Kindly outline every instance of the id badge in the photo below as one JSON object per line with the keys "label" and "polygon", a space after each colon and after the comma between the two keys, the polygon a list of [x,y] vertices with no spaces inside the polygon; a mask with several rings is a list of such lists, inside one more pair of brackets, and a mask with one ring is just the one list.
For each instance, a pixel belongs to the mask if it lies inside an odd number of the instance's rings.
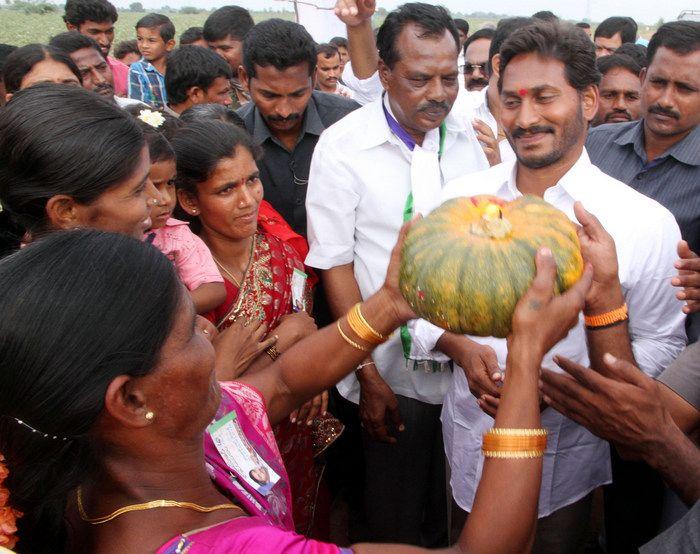
{"label": "id badge", "polygon": [[292,303],[293,311],[296,312],[306,311],[306,303],[305,294],[307,275],[305,272],[295,268],[293,272],[291,285],[292,291]]}
{"label": "id badge", "polygon": [[226,464],[239,475],[241,479],[262,495],[267,496],[281,477],[265,461],[258,453],[244,434],[238,421],[236,412],[232,411],[219,420],[213,423],[208,427],[208,431],[216,448]]}

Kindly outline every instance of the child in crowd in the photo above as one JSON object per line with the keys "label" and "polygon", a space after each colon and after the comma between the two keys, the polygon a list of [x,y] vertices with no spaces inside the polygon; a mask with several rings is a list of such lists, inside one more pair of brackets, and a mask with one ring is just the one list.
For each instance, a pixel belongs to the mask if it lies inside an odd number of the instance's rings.
{"label": "child in crowd", "polygon": [[136,40],[127,40],[119,43],[116,45],[114,52],[116,59],[128,66],[130,66],[141,59],[141,55]]}
{"label": "child in crowd", "polygon": [[175,26],[169,18],[161,14],[152,13],[145,16],[136,23],[137,45],[143,59],[130,65],[129,80],[129,98],[137,99],[162,110],[167,104],[167,99],[165,87],[165,77],[167,58],[168,53],[175,47]]}
{"label": "child in crowd", "polygon": [[[191,231],[187,223],[173,218],[172,214],[177,202],[174,180],[176,175],[176,163],[175,154],[167,139],[159,130],[166,122],[166,116],[159,112],[143,109],[136,115],[143,128],[151,159],[149,179],[160,194],[160,198],[151,209],[152,227],[145,233],[145,239],[149,241],[172,261],[180,278],[191,293],[197,313],[205,313],[218,307],[227,298],[223,279],[208,248],[202,240]],[[136,113],[133,108],[129,112]]]}

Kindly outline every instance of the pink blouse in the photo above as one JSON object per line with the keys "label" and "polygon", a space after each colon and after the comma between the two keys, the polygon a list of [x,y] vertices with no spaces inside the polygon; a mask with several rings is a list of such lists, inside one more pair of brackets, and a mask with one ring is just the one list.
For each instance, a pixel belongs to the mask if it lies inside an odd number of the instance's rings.
{"label": "pink blouse", "polygon": [[206,244],[190,230],[188,223],[170,217],[164,227],[147,232],[147,235],[155,235],[151,243],[167,256],[174,264],[179,277],[191,292],[204,284],[217,282],[224,283],[223,279]]}

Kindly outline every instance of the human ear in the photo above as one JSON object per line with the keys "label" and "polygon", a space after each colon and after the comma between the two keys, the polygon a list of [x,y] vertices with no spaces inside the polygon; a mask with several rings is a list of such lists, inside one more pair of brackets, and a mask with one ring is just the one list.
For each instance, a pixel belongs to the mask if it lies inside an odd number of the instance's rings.
{"label": "human ear", "polygon": [[238,69],[238,77],[241,82],[246,89],[249,89],[249,82],[250,78],[246,70],[243,65],[240,65]]}
{"label": "human ear", "polygon": [[192,194],[187,191],[181,189],[177,191],[177,195],[178,201],[183,210],[187,213],[192,216],[199,216],[199,205],[198,200],[196,195]]}
{"label": "human ear", "polygon": [[588,122],[592,121],[598,111],[599,99],[599,93],[597,85],[590,85],[582,91],[581,96],[584,117]]}
{"label": "human ear", "polygon": [[386,90],[388,86],[388,82],[391,74],[391,69],[380,59],[378,62],[378,71],[381,83],[384,89]]}
{"label": "human ear", "polygon": [[58,229],[73,229],[82,226],[82,207],[76,202],[74,198],[68,195],[55,195],[47,200],[45,211],[51,228]]}
{"label": "human ear", "polygon": [[128,375],[119,375],[109,384],[105,393],[104,408],[109,415],[123,425],[130,428],[142,428],[150,424],[154,418],[154,412],[149,410],[147,398],[138,380]]}
{"label": "human ear", "polygon": [[643,85],[646,79],[647,73],[647,69],[646,67],[642,69],[640,73],[640,83]]}
{"label": "human ear", "polygon": [[173,50],[175,48],[176,42],[174,39],[170,39],[170,40],[166,42],[165,47],[166,51],[169,52]]}
{"label": "human ear", "polygon": [[491,62],[491,71],[493,75],[497,78],[499,77],[500,73],[500,54],[496,54],[492,57]]}
{"label": "human ear", "polygon": [[187,92],[187,96],[190,102],[194,105],[204,103],[206,102],[206,94],[205,90],[198,86],[194,86],[189,88]]}

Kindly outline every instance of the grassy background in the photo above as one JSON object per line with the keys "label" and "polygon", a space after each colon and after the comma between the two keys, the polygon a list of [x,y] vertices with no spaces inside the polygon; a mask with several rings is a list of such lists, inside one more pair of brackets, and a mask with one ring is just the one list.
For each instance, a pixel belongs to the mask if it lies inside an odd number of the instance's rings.
{"label": "grassy background", "polygon": [[[53,36],[66,30],[62,18],[63,9],[59,7],[55,12],[46,14],[26,14],[19,10],[11,10],[0,7],[0,42],[19,46],[34,42],[45,43]],[[119,11],[119,19],[116,25],[116,33],[115,44],[124,40],[135,39],[135,23],[146,13],[137,13],[126,11]],[[197,14],[184,14],[176,12],[165,12],[175,25],[177,36],[191,26],[202,26],[210,12],[204,12]],[[494,14],[489,14],[482,17],[473,17],[468,15],[454,14],[455,17],[464,17],[469,23],[472,30],[476,30],[487,24],[495,25],[502,16]],[[256,22],[275,17],[293,20],[295,15],[290,11],[269,11],[251,12]],[[649,38],[654,31],[656,26],[640,25],[640,35]],[[375,25],[380,24],[386,14],[381,9],[375,17]]]}
{"label": "grassy background", "polygon": [[[0,42],[19,46],[35,42],[44,43],[53,36],[66,30],[62,17],[63,11],[60,7],[56,12],[45,14],[26,14],[18,10],[11,10],[0,8]],[[135,39],[135,23],[146,14],[126,11],[119,11],[119,18],[115,27],[116,31],[115,44],[124,40]],[[175,24],[177,37],[186,29],[193,26],[202,26],[210,12],[204,12],[197,14],[183,14],[175,12],[164,12]],[[290,11],[263,11],[251,13],[256,22],[275,17],[293,20],[295,15]],[[475,30],[487,23],[495,24],[499,18],[474,18],[468,17],[469,25]],[[375,24],[379,24],[383,18],[383,14],[378,14]]]}

